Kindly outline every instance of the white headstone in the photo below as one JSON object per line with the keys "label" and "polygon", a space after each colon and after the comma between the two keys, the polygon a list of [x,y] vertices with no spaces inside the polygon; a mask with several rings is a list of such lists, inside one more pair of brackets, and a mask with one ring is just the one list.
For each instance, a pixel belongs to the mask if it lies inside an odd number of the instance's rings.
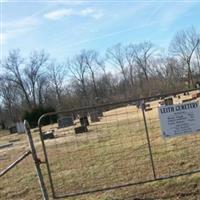
{"label": "white headstone", "polygon": [[25,133],[25,129],[24,124],[23,122],[20,122],[16,123],[16,128],[18,133]]}

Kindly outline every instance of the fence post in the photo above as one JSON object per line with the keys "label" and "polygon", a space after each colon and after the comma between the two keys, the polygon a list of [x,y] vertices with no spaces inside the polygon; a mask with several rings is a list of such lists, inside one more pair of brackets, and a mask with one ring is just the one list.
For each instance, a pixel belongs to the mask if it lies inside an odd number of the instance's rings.
{"label": "fence post", "polygon": [[29,123],[25,120],[24,119],[24,124],[26,133],[28,138],[29,145],[31,150],[32,157],[34,161],[35,165],[36,171],[38,178],[41,190],[43,197],[44,200],[48,200],[49,199],[46,187],[44,181],[40,166],[40,162],[37,156],[36,150],[34,145],[30,129]]}
{"label": "fence post", "polygon": [[149,135],[147,123],[146,119],[145,110],[145,103],[146,102],[142,101],[141,106],[143,117],[145,128],[146,135],[148,146],[150,157],[152,168],[154,179],[156,179],[155,167],[153,159],[153,157],[152,153],[150,140]]}
{"label": "fence post", "polygon": [[54,187],[52,178],[51,173],[51,172],[48,159],[47,153],[43,137],[42,136],[43,133],[42,132],[41,121],[45,115],[43,115],[39,118],[38,123],[39,133],[41,141],[43,151],[46,165],[48,177],[49,177],[49,181],[52,194],[53,198],[56,198]]}

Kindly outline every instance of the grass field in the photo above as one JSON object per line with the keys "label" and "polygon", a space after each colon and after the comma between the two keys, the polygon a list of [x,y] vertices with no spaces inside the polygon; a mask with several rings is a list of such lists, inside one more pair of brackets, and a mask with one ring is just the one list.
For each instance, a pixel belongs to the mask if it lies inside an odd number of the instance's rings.
{"label": "grass field", "polygon": [[[151,180],[153,176],[144,124],[141,110],[132,105],[124,105],[118,108],[114,108],[110,107],[104,112],[100,122],[91,123],[86,134],[75,135],[74,128],[77,124],[72,127],[61,129],[57,129],[57,124],[50,125],[43,128],[43,132],[54,128],[56,138],[51,140],[45,140],[55,191],[56,195],[99,189],[112,186]],[[192,134],[169,139],[162,138],[160,134],[160,128],[157,109],[158,105],[158,100],[150,103],[153,110],[146,112],[147,121],[156,173],[156,177],[168,176],[193,170],[200,169],[200,133]],[[193,175],[181,177],[163,181],[159,181],[142,185],[134,186],[104,192],[70,198],[68,199],[94,200],[145,199],[200,199],[200,174],[193,174]],[[1,178],[0,189],[1,199],[41,199],[41,195],[38,184],[31,155],[11,171]],[[0,144],[6,143],[10,140],[16,140],[11,147],[0,149],[0,169],[2,169],[24,152],[28,147],[26,135],[0,133]],[[44,160],[40,142],[37,130],[32,130],[37,151],[41,160]],[[49,192],[50,192],[46,169],[44,164],[41,164],[43,171]],[[176,98],[173,100],[177,103],[180,100]]]}

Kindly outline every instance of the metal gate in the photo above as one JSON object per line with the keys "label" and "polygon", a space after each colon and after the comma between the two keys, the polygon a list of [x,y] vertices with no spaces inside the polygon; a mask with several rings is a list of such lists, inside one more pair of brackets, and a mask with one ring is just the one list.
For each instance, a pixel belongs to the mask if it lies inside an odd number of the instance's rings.
{"label": "metal gate", "polygon": [[[200,172],[200,134],[197,133],[168,139],[162,138],[160,134],[160,126],[158,114],[159,99],[164,96],[173,95],[176,103],[185,99],[190,98],[182,92],[177,93],[162,95],[140,99],[107,104],[46,114],[40,117],[38,123],[44,158],[42,158],[46,166],[49,185],[54,199],[73,196],[114,189],[122,187],[141,184],[170,178]],[[57,118],[69,118],[64,127],[53,122],[56,115]],[[55,138],[45,140],[45,136],[52,134]],[[44,125],[45,119],[51,121],[52,125]],[[75,130],[84,132],[76,135]],[[88,127],[84,130],[81,129],[84,125]],[[191,93],[194,91],[186,91]]]}

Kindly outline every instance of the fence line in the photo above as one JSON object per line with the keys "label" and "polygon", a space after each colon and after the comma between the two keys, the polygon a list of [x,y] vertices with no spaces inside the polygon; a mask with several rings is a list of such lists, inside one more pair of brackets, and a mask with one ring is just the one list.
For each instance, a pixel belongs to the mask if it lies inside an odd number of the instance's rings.
{"label": "fence line", "polygon": [[[39,133],[42,150],[41,152],[45,158],[43,162],[38,158],[30,127],[26,119],[24,123],[30,149],[25,152],[16,160],[0,172],[0,178],[11,170],[19,163],[31,154],[33,159],[43,199],[48,200],[50,195],[46,183],[49,182],[50,190],[54,199],[69,197],[99,192],[148,183],[170,179],[200,172],[200,161],[198,156],[200,152],[200,135],[195,134],[166,140],[160,137],[160,126],[157,112],[158,106],[157,100],[166,96],[177,95],[182,93],[195,91],[197,89],[192,89],[172,93],[142,98],[80,108],[48,113],[41,116],[38,121]],[[74,115],[73,124],[65,128],[57,128],[55,124],[44,126],[42,122],[44,118],[62,115]],[[87,116],[100,111],[103,115],[99,117],[99,121],[95,122],[89,120],[86,133],[77,135],[74,132],[81,122],[80,118],[85,115]],[[52,141],[44,139],[45,132],[53,129],[56,137]],[[145,110],[145,103],[153,104],[150,111]],[[47,176],[41,167],[41,163],[44,163],[47,171]],[[49,181],[43,181],[46,177]]]}
{"label": "fence line", "polygon": [[29,144],[30,149],[28,150],[20,156],[13,162],[2,170],[0,172],[0,177],[2,177],[10,171],[31,154],[35,165],[36,171],[39,181],[41,191],[43,195],[43,199],[46,200],[48,200],[48,192],[47,192],[43,177],[40,166],[41,162],[37,155],[33,141],[30,129],[30,127],[27,121],[25,119],[24,124],[25,128],[25,132],[26,132]]}
{"label": "fence line", "polygon": [[31,151],[29,150],[27,151],[16,160],[4,169],[0,172],[0,177],[4,175],[8,172],[19,163],[23,160],[29,155],[31,154]]}
{"label": "fence line", "polygon": [[[191,138],[187,139],[183,138],[180,146],[177,142],[181,139],[175,139],[170,143],[161,141],[160,134],[158,136],[159,124],[158,116],[153,113],[158,106],[152,105],[152,111],[148,116],[144,108],[140,109],[135,109],[139,102],[151,102],[170,95],[177,95],[182,93],[194,91],[194,89],[149,97],[111,103],[81,108],[48,113],[44,114],[39,118],[38,123],[48,174],[53,198],[67,197],[114,189],[133,185],[137,185],[176,177],[200,172],[199,160],[195,157],[195,168],[187,168],[179,169],[179,165],[176,162],[176,157],[182,158],[181,154],[184,153],[184,159],[190,161],[193,157],[188,153],[191,149],[188,147],[197,148],[191,146],[194,139]],[[100,121],[89,126],[89,132],[76,137],[73,129],[80,123],[75,120],[75,125],[62,130],[56,129],[54,125],[48,130],[55,129],[57,137],[51,145],[43,138],[44,132],[46,131],[42,124],[44,118],[62,114],[67,115],[79,116],[95,112],[100,110],[105,114]],[[108,176],[106,171],[115,164],[115,166]],[[196,142],[200,145],[200,138],[196,137]],[[58,140],[60,136],[64,139],[62,141]],[[172,170],[170,162],[174,162]],[[162,159],[163,163],[168,165],[163,166]],[[162,170],[158,169],[162,166]],[[153,178],[151,175],[153,172]]]}

